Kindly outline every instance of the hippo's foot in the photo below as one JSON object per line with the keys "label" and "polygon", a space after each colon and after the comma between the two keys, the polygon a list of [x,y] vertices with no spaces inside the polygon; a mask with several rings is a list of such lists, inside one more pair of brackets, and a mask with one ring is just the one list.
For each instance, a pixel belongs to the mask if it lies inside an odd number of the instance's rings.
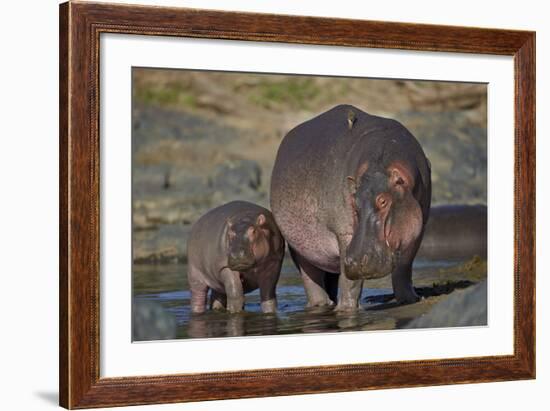
{"label": "hippo's foot", "polygon": [[399,267],[392,273],[392,284],[396,301],[400,304],[411,304],[416,302],[420,300],[420,298],[416,293],[413,286],[412,279],[412,263]]}
{"label": "hippo's foot", "polygon": [[334,310],[335,312],[344,313],[356,312],[360,307],[358,303],[356,302],[345,303],[343,302],[339,302],[336,306]]}
{"label": "hippo's foot", "polygon": [[277,309],[277,300],[275,299],[269,299],[271,300],[262,301],[261,304],[261,309],[263,313],[276,313]]}
{"label": "hippo's foot", "polygon": [[193,306],[192,304],[191,309],[192,313],[195,314],[201,314],[205,312],[206,310],[204,305],[200,306]]}
{"label": "hippo's foot", "polygon": [[421,299],[420,298],[416,293],[413,287],[411,286],[412,287],[402,290],[394,290],[394,293],[396,301],[400,304],[412,304],[417,302]]}
{"label": "hippo's foot", "polygon": [[215,311],[222,311],[226,309],[225,305],[220,301],[218,300],[216,300],[212,302],[211,309]]}
{"label": "hippo's foot", "polygon": [[222,311],[226,309],[227,301],[227,299],[225,295],[212,290],[210,304],[210,309],[216,311]]}
{"label": "hippo's foot", "polygon": [[308,308],[315,308],[330,307],[334,306],[334,302],[327,297],[325,298],[318,298],[310,300],[308,298],[308,302],[306,306]]}
{"label": "hippo's foot", "polygon": [[337,299],[338,303],[335,309],[336,312],[347,313],[357,311],[360,307],[359,303],[363,286],[363,280],[351,280],[344,274],[339,275],[338,286],[339,291]]}
{"label": "hippo's foot", "polygon": [[227,303],[227,310],[231,313],[235,313],[242,312],[244,308],[244,298],[228,298]]}

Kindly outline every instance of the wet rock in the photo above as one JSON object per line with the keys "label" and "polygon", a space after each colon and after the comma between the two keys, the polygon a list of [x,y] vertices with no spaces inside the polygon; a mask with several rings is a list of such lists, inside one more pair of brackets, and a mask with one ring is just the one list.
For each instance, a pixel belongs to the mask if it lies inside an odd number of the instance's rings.
{"label": "wet rock", "polygon": [[476,111],[450,111],[435,113],[404,112],[397,115],[397,119],[405,125],[417,137],[432,165],[432,205],[445,204],[485,204],[487,200],[487,133],[486,128],[480,119],[471,118]]}
{"label": "wet rock", "polygon": [[134,153],[149,144],[157,144],[159,140],[166,139],[181,141],[199,141],[207,139],[211,141],[227,142],[237,138],[237,133],[231,129],[218,124],[210,118],[206,118],[192,114],[188,112],[146,105],[137,104],[133,109],[133,132],[132,139]]}
{"label": "wet rock", "polygon": [[209,180],[209,186],[218,191],[236,193],[246,192],[248,190],[258,190],[261,184],[261,169],[257,162],[250,160],[243,159],[241,160],[229,161],[216,167],[215,171]]}
{"label": "wet rock", "polygon": [[160,262],[164,263],[173,262],[184,262],[187,260],[186,255],[186,245],[191,229],[191,225],[164,225],[154,230],[134,231],[133,252],[133,259],[134,263],[143,263]]}
{"label": "wet rock", "polygon": [[156,200],[169,197],[191,197],[208,189],[206,178],[196,174],[191,173],[184,168],[171,166],[167,164],[160,164],[158,165],[143,165],[134,167],[133,176],[133,189],[134,198],[139,199],[153,198]]}
{"label": "wet rock", "polygon": [[415,319],[408,324],[405,328],[420,328],[443,327],[468,326],[476,326],[487,325],[487,282],[486,280],[464,290],[458,290],[449,295],[447,298],[433,306],[429,312]]}
{"label": "wet rock", "polygon": [[[258,162],[241,158],[236,154],[226,153],[227,144],[244,139],[241,131],[189,113],[165,109],[137,105],[134,109],[133,160],[132,189],[133,201],[133,231],[154,230],[163,225],[190,225],[211,208],[232,200],[244,200],[266,206],[268,201],[265,187],[261,188],[262,182],[262,172]],[[153,252],[152,248],[147,258],[140,253],[139,258],[155,259],[162,251]]]}

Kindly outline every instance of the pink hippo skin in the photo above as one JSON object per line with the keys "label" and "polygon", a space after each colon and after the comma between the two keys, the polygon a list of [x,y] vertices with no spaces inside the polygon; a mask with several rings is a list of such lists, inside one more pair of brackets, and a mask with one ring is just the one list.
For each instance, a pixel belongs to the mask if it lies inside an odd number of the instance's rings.
{"label": "pink hippo skin", "polygon": [[264,313],[271,313],[277,310],[276,287],[284,255],[285,243],[270,211],[257,205],[242,201],[234,201],[213,209],[201,217],[193,226],[187,248],[188,262],[188,280],[191,291],[191,308],[194,313],[205,312],[208,289],[212,290],[210,304],[211,309],[226,309],[231,312],[242,311],[244,303],[244,293],[260,288],[261,308]]}
{"label": "pink hippo skin", "polygon": [[[431,198],[431,174],[429,162],[417,140],[403,125],[394,120],[373,116],[350,105],[340,105],[296,127],[285,136],[278,150],[271,181],[271,206],[276,222],[289,246],[293,259],[301,273],[310,307],[337,304],[336,310],[357,310],[364,280],[381,277],[391,273],[395,298],[402,303],[410,303],[419,300],[412,285],[412,263],[420,244],[429,213]],[[337,285],[331,278],[338,278]]]}

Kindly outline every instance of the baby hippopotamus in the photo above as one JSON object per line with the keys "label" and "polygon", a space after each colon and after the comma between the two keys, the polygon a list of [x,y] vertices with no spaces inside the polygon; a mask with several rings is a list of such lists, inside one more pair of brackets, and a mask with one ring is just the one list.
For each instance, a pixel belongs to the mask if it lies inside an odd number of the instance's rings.
{"label": "baby hippopotamus", "polygon": [[226,309],[232,313],[242,311],[244,303],[244,294],[259,288],[260,292],[262,313],[273,313],[277,310],[276,287],[284,255],[285,243],[270,211],[260,206],[244,201],[234,201],[213,209],[201,217],[193,226],[187,248],[188,262],[188,279],[191,292],[191,307],[193,313],[200,313],[205,311],[208,289],[212,290],[210,304],[211,309]]}

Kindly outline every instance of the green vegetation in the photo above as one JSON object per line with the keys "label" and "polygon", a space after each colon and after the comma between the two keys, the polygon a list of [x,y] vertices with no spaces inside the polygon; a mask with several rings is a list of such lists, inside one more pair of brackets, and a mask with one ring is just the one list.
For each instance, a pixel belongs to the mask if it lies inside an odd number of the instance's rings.
{"label": "green vegetation", "polygon": [[270,108],[276,105],[287,105],[293,108],[307,108],[311,106],[310,102],[318,96],[321,91],[312,78],[296,78],[290,78],[283,81],[261,81],[253,90],[249,97],[251,102],[265,108]]}
{"label": "green vegetation", "polygon": [[[322,97],[322,91],[314,79],[305,77],[291,77],[274,80],[262,80],[249,90],[246,96],[250,104],[266,109],[283,106],[295,109],[307,109],[313,107],[312,100]],[[177,81],[165,82],[138,84],[134,87],[134,98],[140,103],[165,107],[178,107],[194,109],[198,106],[198,97],[202,91],[194,89],[187,84]]]}
{"label": "green vegetation", "polygon": [[459,274],[466,279],[471,281],[478,282],[486,278],[487,274],[487,261],[479,256],[475,255],[469,260],[456,266],[445,268],[440,269],[439,272],[440,276],[446,276],[455,274]]}
{"label": "green vegetation", "polygon": [[197,103],[196,100],[196,96],[189,90],[179,83],[165,83],[167,84],[153,85],[149,85],[135,88],[135,97],[138,102],[146,104],[168,107],[181,106],[191,108],[195,108]]}

